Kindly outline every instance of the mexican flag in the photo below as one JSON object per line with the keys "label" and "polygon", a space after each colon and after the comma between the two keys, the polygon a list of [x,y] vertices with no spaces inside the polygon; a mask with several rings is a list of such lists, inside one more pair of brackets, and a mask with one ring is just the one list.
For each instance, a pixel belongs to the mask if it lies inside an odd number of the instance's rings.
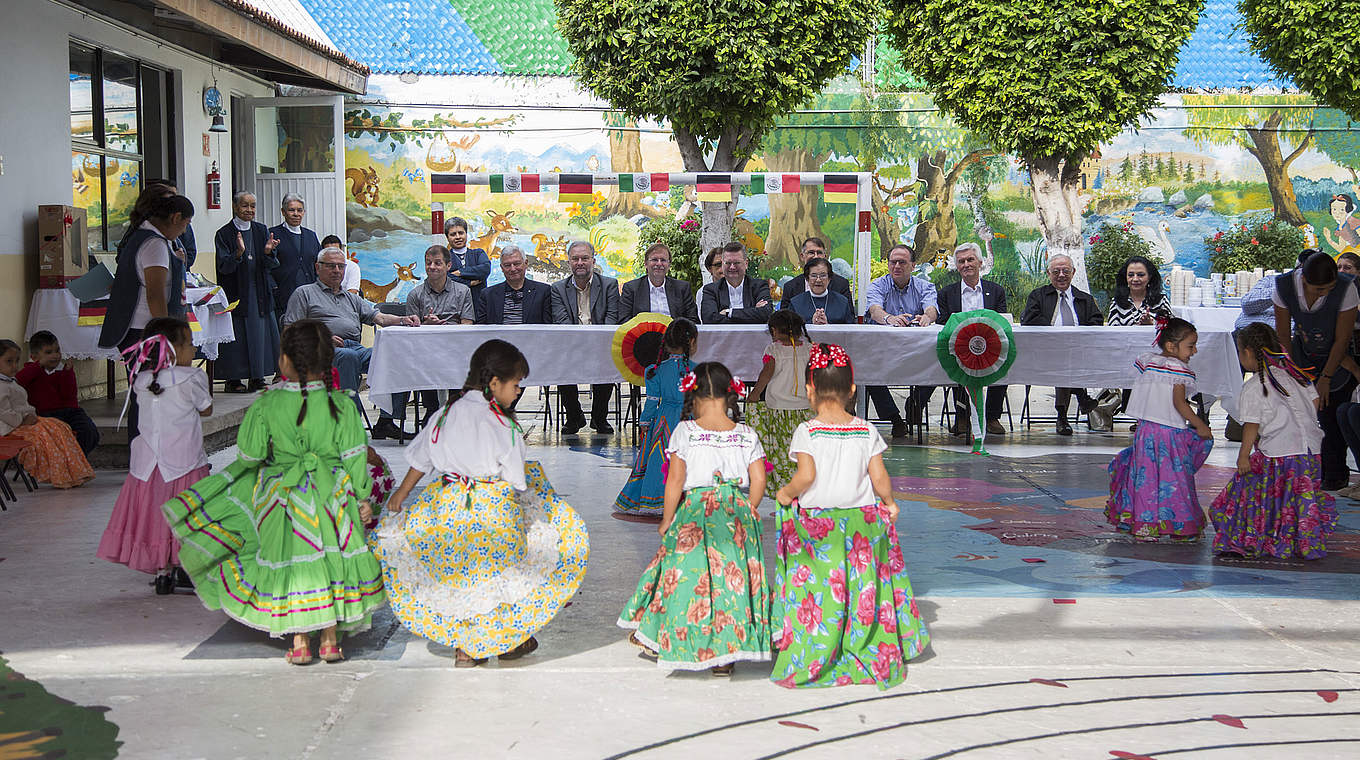
{"label": "mexican flag", "polygon": [[540,191],[539,174],[492,174],[489,178],[490,192],[495,193],[536,193]]}
{"label": "mexican flag", "polygon": [[751,176],[750,190],[751,194],[763,194],[796,193],[800,191],[800,180],[798,174],[774,174],[758,173]]}

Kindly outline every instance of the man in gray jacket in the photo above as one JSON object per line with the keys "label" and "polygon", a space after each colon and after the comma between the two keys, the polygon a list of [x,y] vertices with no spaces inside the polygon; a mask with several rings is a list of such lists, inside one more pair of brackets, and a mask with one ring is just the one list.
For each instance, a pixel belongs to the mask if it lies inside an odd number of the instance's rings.
{"label": "man in gray jacket", "polygon": [[[551,313],[555,324],[617,324],[619,313],[619,289],[617,280],[595,273],[595,250],[589,242],[575,241],[569,245],[567,253],[571,275],[551,286]],[[566,416],[562,429],[563,434],[575,435],[586,423],[576,385],[561,385],[558,389]],[[613,384],[595,384],[591,386],[592,396],[591,426],[597,433],[612,434],[614,430],[608,421],[609,402],[613,391]]]}

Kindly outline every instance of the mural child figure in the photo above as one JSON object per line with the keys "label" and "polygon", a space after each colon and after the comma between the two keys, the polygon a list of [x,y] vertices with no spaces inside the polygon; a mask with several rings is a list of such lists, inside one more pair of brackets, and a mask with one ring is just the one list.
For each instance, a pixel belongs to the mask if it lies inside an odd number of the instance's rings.
{"label": "mural child figure", "polygon": [[694,322],[682,317],[674,320],[667,326],[658,362],[646,368],[646,399],[639,420],[644,429],[629,478],[614,503],[615,513],[660,518],[662,514],[666,477],[666,447],[681,418],[684,394],[680,387],[681,381],[692,369],[691,357],[698,348],[698,331]]}
{"label": "mural child figure", "polygon": [[1192,324],[1177,317],[1160,322],[1156,338],[1160,353],[1144,353],[1134,363],[1140,374],[1133,388],[1127,412],[1138,421],[1132,445],[1119,452],[1108,467],[1111,479],[1106,519],[1121,532],[1131,533],[1136,540],[1151,542],[1165,536],[1176,542],[1197,542],[1206,518],[1199,504],[1194,477],[1212,449],[1212,432],[1188,401],[1195,392],[1195,375],[1187,363],[1197,350],[1197,332]]}
{"label": "mural child figure", "polygon": [[[661,669],[710,670],[714,676],[729,676],[737,660],[766,661],[770,659],[769,597],[765,580],[760,522],[756,507],[765,493],[765,453],[754,431],[740,422],[740,401],[746,390],[720,362],[704,362],[682,380],[685,397],[683,416],[665,451],[670,455],[660,533],[661,545],[641,576],[636,589],[616,622],[621,628],[634,630],[628,641],[656,659]],[[741,488],[749,486],[749,498],[742,495]]]}
{"label": "mural child figure", "polygon": [[811,408],[805,387],[811,340],[803,320],[795,311],[781,309],[770,316],[767,328],[772,342],[764,349],[762,369],[748,399],[748,417],[766,451],[775,453],[769,460],[768,482],[770,490],[777,490],[785,485],[794,473],[794,461],[779,454],[786,451],[796,428],[811,417]]}
{"label": "mural child figure", "polygon": [[[455,667],[468,668],[482,664],[491,656],[510,661],[535,651],[539,645],[533,634],[550,622],[579,589],[586,570],[588,536],[583,520],[553,491],[538,463],[525,461],[525,435],[510,408],[520,394],[519,382],[530,372],[527,360],[517,348],[501,339],[483,342],[472,354],[463,396],[448,401],[432,423],[419,433],[406,452],[410,468],[387,503],[388,513],[369,541],[381,562],[386,588],[396,617],[414,633],[455,649]],[[402,503],[427,472],[437,475],[403,514]]]}
{"label": "mural child figure", "polygon": [[1255,323],[1245,327],[1237,337],[1239,360],[1244,370],[1256,373],[1245,381],[1239,400],[1239,417],[1244,429],[1236,474],[1211,505],[1210,515],[1216,532],[1213,544],[1214,552],[1256,557],[1319,559],[1326,555],[1326,540],[1337,520],[1334,498],[1322,488],[1320,455],[1323,433],[1315,415],[1321,399],[1309,375],[1297,367],[1268,324]]}
{"label": "mural child figure", "polygon": [[1329,203],[1329,214],[1338,225],[1335,231],[1325,228],[1321,231],[1329,245],[1338,252],[1360,252],[1360,218],[1353,214],[1356,208],[1356,199],[1349,194],[1341,193],[1333,196]]}
{"label": "mural child figure", "polygon": [[783,687],[876,684],[884,690],[906,679],[906,662],[922,654],[930,639],[916,603],[894,525],[899,513],[881,454],[887,447],[876,427],[849,413],[845,407],[854,394],[853,365],[842,347],[824,343],[813,345],[804,378],[806,393],[812,400],[817,416],[798,425],[786,455],[799,466],[788,484],[775,494],[780,509],[776,572],[778,582],[771,621],[783,627],[774,634],[775,661],[770,680]]}

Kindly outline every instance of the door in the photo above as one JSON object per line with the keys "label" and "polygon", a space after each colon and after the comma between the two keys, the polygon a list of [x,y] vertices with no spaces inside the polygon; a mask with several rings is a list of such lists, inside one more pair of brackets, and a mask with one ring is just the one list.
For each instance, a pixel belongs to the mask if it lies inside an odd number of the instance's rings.
{"label": "door", "polygon": [[320,239],[331,233],[347,240],[345,215],[343,97],[338,96],[251,98],[244,101],[251,145],[243,147],[252,158],[247,169],[244,187],[253,190],[257,197],[257,219],[271,227],[282,222],[280,210],[284,196],[292,192],[302,197],[306,206],[305,226],[315,231]]}

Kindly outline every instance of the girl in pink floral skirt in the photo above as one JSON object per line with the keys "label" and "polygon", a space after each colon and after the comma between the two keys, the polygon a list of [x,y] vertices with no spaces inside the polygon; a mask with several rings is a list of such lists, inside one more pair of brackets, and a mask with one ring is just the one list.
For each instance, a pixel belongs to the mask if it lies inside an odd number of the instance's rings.
{"label": "girl in pink floral skirt", "polygon": [[1213,546],[1214,552],[1259,557],[1318,559],[1326,556],[1325,542],[1337,519],[1333,497],[1322,490],[1320,453],[1323,434],[1316,417],[1318,395],[1308,374],[1297,367],[1282,350],[1275,332],[1266,324],[1256,323],[1245,328],[1238,337],[1239,360],[1243,367],[1256,373],[1244,383],[1237,417],[1243,426],[1243,437],[1237,461],[1237,474],[1213,502],[1210,515],[1217,532]]}

